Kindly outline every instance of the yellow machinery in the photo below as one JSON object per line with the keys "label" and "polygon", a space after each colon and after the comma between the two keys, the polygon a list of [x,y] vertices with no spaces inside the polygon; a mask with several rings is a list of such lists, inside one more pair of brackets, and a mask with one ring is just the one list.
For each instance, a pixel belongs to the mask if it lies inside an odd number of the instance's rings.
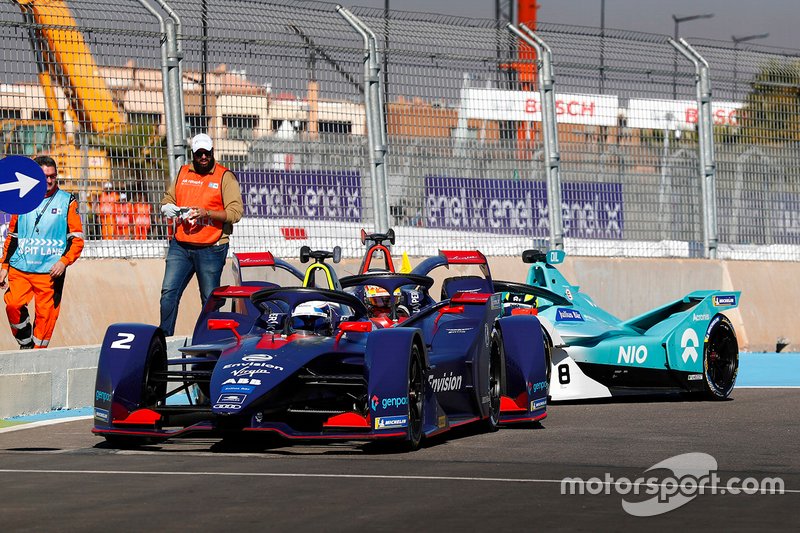
{"label": "yellow machinery", "polygon": [[[50,114],[52,130],[48,132],[47,121],[5,120],[2,126],[4,149],[35,155],[45,152],[56,159],[64,188],[71,191],[81,190],[89,195],[97,191],[112,177],[109,149],[113,146],[123,146],[135,139],[147,139],[149,148],[156,139],[154,127],[144,135],[141,129],[135,132],[126,124],[125,117],[116,104],[80,31],[64,0],[15,0],[22,10],[30,29],[30,37],[39,72],[38,77]],[[67,102],[66,110],[61,109],[55,86],[62,90]],[[137,157],[143,157],[146,152],[136,149]],[[74,128],[67,128],[67,113]],[[51,143],[42,142],[49,135]],[[116,162],[121,166],[127,166],[122,162]],[[10,147],[9,142],[18,144]]]}

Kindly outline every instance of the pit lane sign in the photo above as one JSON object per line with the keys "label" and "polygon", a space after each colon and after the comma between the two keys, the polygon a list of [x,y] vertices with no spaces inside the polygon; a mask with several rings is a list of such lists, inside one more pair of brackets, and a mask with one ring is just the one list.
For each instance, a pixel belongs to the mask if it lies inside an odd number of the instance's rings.
{"label": "pit lane sign", "polygon": [[14,214],[23,214],[34,210],[41,202],[44,197],[47,188],[45,175],[40,166],[31,159],[23,156],[8,156],[0,161],[0,210]]}

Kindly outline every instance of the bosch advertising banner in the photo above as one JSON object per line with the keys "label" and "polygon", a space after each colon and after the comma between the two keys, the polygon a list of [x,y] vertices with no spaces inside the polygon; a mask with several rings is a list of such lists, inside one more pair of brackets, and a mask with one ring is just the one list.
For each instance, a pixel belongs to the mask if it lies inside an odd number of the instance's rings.
{"label": "bosch advertising banner", "polygon": [[245,171],[237,173],[245,204],[245,216],[272,218],[308,218],[355,222],[360,222],[362,218],[361,183],[360,173],[353,171],[294,171],[261,170],[257,171]]}
{"label": "bosch advertising banner", "polygon": [[[546,183],[539,181],[476,179],[428,176],[425,180],[426,208],[425,213],[427,227],[543,237],[549,236],[549,222]],[[567,237],[598,239],[619,239],[623,237],[624,221],[622,187],[620,183],[563,183],[562,188],[562,214],[565,233]]]}
{"label": "bosch advertising banner", "polygon": [[[538,92],[491,89],[468,88],[461,91],[461,104],[459,113],[468,118],[486,120],[541,121],[542,106]],[[558,123],[612,126],[617,125],[619,112],[618,96],[614,95],[576,94],[557,93],[554,104]]]}

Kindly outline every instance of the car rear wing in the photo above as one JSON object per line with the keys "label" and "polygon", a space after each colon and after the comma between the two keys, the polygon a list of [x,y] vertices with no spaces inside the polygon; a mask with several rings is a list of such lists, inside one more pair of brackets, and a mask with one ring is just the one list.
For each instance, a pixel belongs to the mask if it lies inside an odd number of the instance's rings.
{"label": "car rear wing", "polygon": [[241,286],[249,282],[243,279],[243,271],[248,268],[263,267],[268,267],[273,270],[280,269],[285,270],[302,282],[303,278],[303,274],[297,268],[283,260],[274,257],[270,251],[264,252],[256,252],[234,253],[232,263],[234,286]]}

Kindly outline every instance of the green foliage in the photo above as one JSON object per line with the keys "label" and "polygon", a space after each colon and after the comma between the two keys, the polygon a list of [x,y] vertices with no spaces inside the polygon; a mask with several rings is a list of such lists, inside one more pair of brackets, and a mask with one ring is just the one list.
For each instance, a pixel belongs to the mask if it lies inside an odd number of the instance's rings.
{"label": "green foliage", "polygon": [[134,184],[143,184],[162,180],[168,166],[165,137],[158,135],[156,126],[149,124],[134,124],[117,133],[93,136],[91,143],[94,147],[104,150],[107,154],[111,164],[111,176],[114,183],[127,184],[133,189]]}
{"label": "green foliage", "polygon": [[773,59],[761,67],[760,71],[752,82],[752,91],[748,96],[740,121],[740,140],[747,143],[758,144],[780,144],[800,141],[800,61],[790,61]]}

